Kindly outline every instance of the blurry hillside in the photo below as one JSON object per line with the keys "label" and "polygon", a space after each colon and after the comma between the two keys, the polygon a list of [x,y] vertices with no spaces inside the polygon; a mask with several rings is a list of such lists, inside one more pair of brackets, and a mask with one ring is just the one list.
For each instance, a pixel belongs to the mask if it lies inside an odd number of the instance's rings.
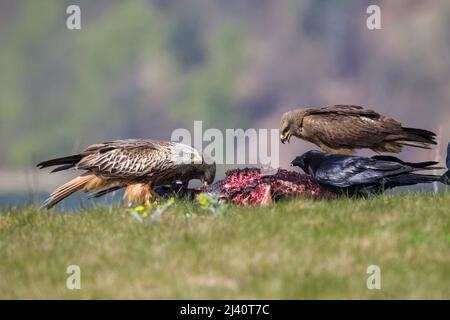
{"label": "blurry hillside", "polygon": [[[79,1],[41,0],[0,0],[0,169],[14,169],[31,166],[36,160],[77,151],[89,144],[118,138],[137,137],[168,139],[173,129],[181,127],[191,128],[193,120],[205,120],[204,127],[231,128],[277,128],[280,114],[296,106],[347,103],[363,105],[399,119],[409,126],[417,126],[437,131],[441,125],[445,144],[450,136],[450,1],[343,1],[195,0],[121,1],[117,0]],[[366,28],[366,9],[369,4],[379,4],[382,9],[382,30],[371,31]],[[66,30],[66,6],[77,3],[81,7],[82,29],[78,31]],[[284,167],[292,156],[314,146],[297,140],[280,148]],[[424,152],[408,149],[404,154],[419,159],[434,157],[434,152]]]}

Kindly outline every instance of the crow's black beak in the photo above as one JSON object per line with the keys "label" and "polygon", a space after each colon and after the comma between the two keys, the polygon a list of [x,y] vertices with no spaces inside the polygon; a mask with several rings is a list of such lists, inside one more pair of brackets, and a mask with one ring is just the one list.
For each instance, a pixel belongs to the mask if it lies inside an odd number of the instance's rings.
{"label": "crow's black beak", "polygon": [[301,160],[297,158],[295,158],[295,159],[291,161],[290,166],[292,167],[296,166],[301,167],[302,163],[303,164],[302,160]]}

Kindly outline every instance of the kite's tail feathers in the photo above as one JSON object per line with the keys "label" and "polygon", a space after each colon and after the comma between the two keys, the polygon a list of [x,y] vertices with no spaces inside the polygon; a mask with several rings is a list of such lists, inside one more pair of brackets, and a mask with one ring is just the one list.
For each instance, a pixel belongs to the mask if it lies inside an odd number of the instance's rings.
{"label": "kite's tail feathers", "polygon": [[83,188],[90,182],[98,178],[94,174],[90,173],[86,173],[82,175],[75,178],[63,185],[59,187],[53,192],[52,192],[47,200],[42,204],[41,208],[49,209],[73,193]]}
{"label": "kite's tail feathers", "polygon": [[74,167],[83,157],[83,155],[79,154],[75,155],[72,155],[64,157],[52,159],[45,161],[42,162],[36,165],[40,168],[40,169],[52,166],[58,165],[60,166],[56,168],[51,172],[55,172],[65,170]]}
{"label": "kite's tail feathers", "polygon": [[[429,149],[431,147],[428,145],[435,145],[437,144],[435,140],[436,134],[430,131],[422,129],[414,128],[410,128],[402,127],[401,138],[397,141],[403,145],[414,146],[414,147],[425,148]],[[405,143],[404,141],[408,141],[410,143]]]}

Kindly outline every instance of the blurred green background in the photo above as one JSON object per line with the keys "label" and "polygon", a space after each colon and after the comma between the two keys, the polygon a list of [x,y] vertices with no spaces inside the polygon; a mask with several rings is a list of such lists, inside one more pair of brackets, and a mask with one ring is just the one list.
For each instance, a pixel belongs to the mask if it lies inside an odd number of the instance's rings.
{"label": "blurred green background", "polygon": [[[418,160],[443,155],[450,131],[450,2],[402,0],[397,1],[265,0],[179,0],[131,0],[64,1],[52,0],[0,0],[0,173],[13,179],[14,173],[32,167],[37,161],[77,151],[90,144],[118,138],[143,138],[168,139],[175,128],[191,128],[194,120],[204,120],[204,128],[277,128],[281,113],[298,106],[346,103],[363,105],[403,121],[406,125],[426,128],[440,133],[441,145],[436,151],[406,150],[404,156]],[[281,146],[281,165],[286,166],[293,156],[314,147],[308,143],[297,140],[287,146]],[[366,29],[366,9],[371,3],[381,6],[382,29],[373,31]],[[75,3],[81,7],[81,30],[67,30],[66,25],[66,7]]]}

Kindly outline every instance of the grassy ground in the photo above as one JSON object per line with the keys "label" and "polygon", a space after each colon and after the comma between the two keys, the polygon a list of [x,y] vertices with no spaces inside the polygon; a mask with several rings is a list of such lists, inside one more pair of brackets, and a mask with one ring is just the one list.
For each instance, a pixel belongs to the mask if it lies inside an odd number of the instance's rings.
{"label": "grassy ground", "polygon": [[[450,298],[450,192],[437,195],[428,194],[388,195],[367,200],[314,201],[306,199],[298,199],[279,203],[265,208],[229,207],[225,216],[214,216],[191,204],[178,203],[163,214],[160,220],[147,225],[139,223],[122,207],[99,207],[73,212],[41,211],[34,208],[5,210],[0,212],[0,298],[252,298],[287,299],[320,298],[371,298]],[[373,264],[381,267],[381,290],[368,290],[366,286],[366,267]],[[66,267],[73,264],[81,267],[81,290],[66,289]]]}

